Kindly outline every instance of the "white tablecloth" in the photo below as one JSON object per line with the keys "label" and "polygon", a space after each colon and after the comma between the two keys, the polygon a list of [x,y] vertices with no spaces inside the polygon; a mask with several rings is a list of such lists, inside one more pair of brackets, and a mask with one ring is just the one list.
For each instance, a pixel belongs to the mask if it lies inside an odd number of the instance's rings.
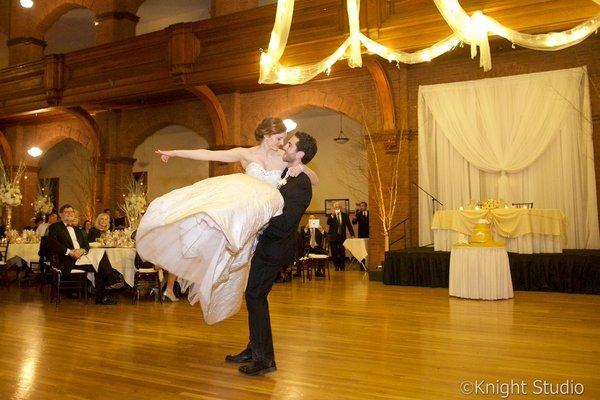
{"label": "white tablecloth", "polygon": [[368,257],[368,253],[367,249],[368,245],[368,239],[364,238],[349,238],[344,241],[343,245],[357,261],[361,264],[364,269],[366,269],[364,262],[362,261]]}
{"label": "white tablecloth", "polygon": [[38,251],[39,253],[40,243],[10,243],[8,246],[7,255],[7,259],[17,256],[23,259],[28,263],[35,262],[39,262],[39,258]]}
{"label": "white tablecloth", "polygon": [[136,252],[135,248],[90,248],[90,249],[87,255],[87,261],[83,256],[80,263],[88,263],[92,265],[97,271],[101,260],[104,254],[106,254],[113,268],[118,271],[123,275],[125,281],[129,286],[133,286],[135,273],[135,256]]}
{"label": "white tablecloth", "polygon": [[459,235],[470,235],[478,219],[485,218],[490,221],[494,239],[506,242],[507,250],[511,252],[526,254],[539,253],[561,253],[566,237],[566,218],[560,210],[552,209],[496,209],[494,210],[446,210],[436,212],[432,223],[434,242],[434,250],[439,251],[449,251],[459,240]]}
{"label": "white tablecloth", "polygon": [[493,300],[500,299],[508,299],[514,297],[507,251],[505,247],[480,247],[454,246],[451,250],[449,280],[449,295],[463,298]]}

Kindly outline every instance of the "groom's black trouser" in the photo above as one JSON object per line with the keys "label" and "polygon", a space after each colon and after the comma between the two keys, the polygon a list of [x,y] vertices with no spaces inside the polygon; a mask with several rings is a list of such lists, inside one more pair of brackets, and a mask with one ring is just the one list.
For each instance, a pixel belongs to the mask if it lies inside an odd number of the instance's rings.
{"label": "groom's black trouser", "polygon": [[268,302],[267,297],[277,276],[280,265],[280,261],[267,256],[261,249],[260,242],[252,260],[245,296],[249,322],[250,340],[248,347],[252,352],[254,361],[274,361],[274,353],[272,335]]}

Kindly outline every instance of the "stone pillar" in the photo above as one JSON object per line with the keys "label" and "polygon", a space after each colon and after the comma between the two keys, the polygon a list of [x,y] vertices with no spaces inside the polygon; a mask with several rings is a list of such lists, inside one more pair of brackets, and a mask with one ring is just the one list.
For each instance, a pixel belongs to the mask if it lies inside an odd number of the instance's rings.
{"label": "stone pillar", "polygon": [[[32,225],[33,221],[30,220],[35,217],[34,202],[37,195],[38,182],[39,178],[39,168],[35,166],[27,166],[20,182],[20,190],[23,197],[21,205],[13,208],[12,213],[12,228],[21,231],[25,226]],[[18,165],[14,165],[12,170],[16,172]],[[3,223],[5,223],[5,210],[3,210]],[[8,174],[10,170],[10,166],[6,166]]]}
{"label": "stone pillar", "polygon": [[112,11],[96,15],[96,21],[98,24],[96,27],[97,34],[96,39],[96,44],[104,44],[136,36],[135,35],[136,29],[136,25],[139,21],[139,17],[133,13],[125,11]]}
{"label": "stone pillar", "polygon": [[43,52],[46,45],[46,41],[33,37],[15,37],[8,40],[7,44],[9,51],[9,65],[16,65],[30,62],[39,61],[43,56]]}
{"label": "stone pillar", "polygon": [[123,198],[126,193],[132,174],[132,169],[135,159],[130,157],[110,157],[105,159],[104,170],[104,185],[103,189],[105,198],[108,197],[108,203],[102,204],[100,209],[109,208],[114,211],[119,210],[119,205],[123,202]]}

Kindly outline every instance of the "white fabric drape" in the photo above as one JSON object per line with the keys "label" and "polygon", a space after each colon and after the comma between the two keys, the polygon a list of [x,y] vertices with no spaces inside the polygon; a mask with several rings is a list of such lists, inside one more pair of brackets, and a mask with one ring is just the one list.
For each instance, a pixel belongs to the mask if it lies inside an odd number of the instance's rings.
{"label": "white fabric drape", "polygon": [[[420,87],[419,92],[419,181],[424,188],[432,191],[448,209],[457,208],[472,199],[501,198],[514,202],[533,201],[536,208],[559,208],[566,214],[568,223],[567,242],[566,248],[600,248],[592,141],[592,130],[587,70],[583,67],[572,69],[516,76]],[[426,195],[420,193],[420,243],[431,243],[431,203]]]}

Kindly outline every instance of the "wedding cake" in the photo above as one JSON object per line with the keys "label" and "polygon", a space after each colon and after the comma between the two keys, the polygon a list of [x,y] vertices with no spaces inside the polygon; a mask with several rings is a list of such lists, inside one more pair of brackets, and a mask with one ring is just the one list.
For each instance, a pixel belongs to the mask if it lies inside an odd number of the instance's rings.
{"label": "wedding cake", "polygon": [[485,219],[479,219],[477,224],[474,227],[470,242],[475,243],[487,243],[493,241],[489,221]]}

